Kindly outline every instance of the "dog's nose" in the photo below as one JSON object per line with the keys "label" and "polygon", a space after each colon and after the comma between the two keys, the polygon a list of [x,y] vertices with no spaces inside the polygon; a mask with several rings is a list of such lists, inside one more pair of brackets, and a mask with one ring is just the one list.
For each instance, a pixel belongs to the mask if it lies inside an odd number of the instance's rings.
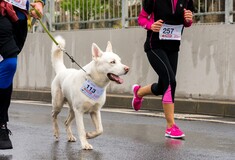
{"label": "dog's nose", "polygon": [[129,67],[127,66],[125,66],[124,69],[126,73],[129,71]]}

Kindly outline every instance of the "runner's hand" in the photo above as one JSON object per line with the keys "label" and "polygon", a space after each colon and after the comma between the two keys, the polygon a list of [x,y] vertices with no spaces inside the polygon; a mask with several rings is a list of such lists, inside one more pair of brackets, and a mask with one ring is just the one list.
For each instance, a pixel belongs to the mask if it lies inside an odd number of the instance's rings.
{"label": "runner's hand", "polygon": [[189,10],[184,9],[184,18],[186,22],[191,22],[193,17],[193,13]]}
{"label": "runner's hand", "polygon": [[161,20],[159,20],[155,22],[151,25],[151,30],[154,32],[159,32],[163,24],[163,20],[159,19]]}
{"label": "runner's hand", "polygon": [[41,18],[43,15],[43,4],[40,2],[37,2],[29,4],[35,9],[38,9],[36,10],[40,13],[41,17],[40,17],[36,14],[35,10],[31,10],[30,12],[30,16],[37,19]]}

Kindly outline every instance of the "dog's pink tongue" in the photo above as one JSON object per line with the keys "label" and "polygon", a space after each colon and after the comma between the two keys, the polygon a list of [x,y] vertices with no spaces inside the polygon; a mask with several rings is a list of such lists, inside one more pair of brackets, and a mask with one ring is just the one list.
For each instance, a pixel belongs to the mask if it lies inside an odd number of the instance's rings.
{"label": "dog's pink tongue", "polygon": [[112,78],[116,83],[121,84],[123,83],[123,79],[120,78],[120,77],[113,74],[112,75],[111,74]]}
{"label": "dog's pink tongue", "polygon": [[123,83],[123,78],[122,80],[119,76],[118,81],[118,83],[121,84]]}

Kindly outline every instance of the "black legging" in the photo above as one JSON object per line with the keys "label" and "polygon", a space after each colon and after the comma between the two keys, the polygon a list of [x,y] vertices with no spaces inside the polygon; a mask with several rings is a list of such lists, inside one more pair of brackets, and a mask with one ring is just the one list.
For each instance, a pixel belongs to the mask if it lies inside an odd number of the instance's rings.
{"label": "black legging", "polygon": [[8,112],[8,111],[10,104],[12,91],[13,87],[12,89],[12,83],[8,88],[2,89],[0,87],[0,103],[1,101],[0,106],[0,125],[5,124],[9,121]]}
{"label": "black legging", "polygon": [[150,63],[152,67],[158,75],[159,76],[158,83],[153,83],[151,87],[151,90],[154,95],[163,95],[162,100],[163,103],[174,103],[174,98],[176,86],[176,75],[178,59],[178,53],[177,51],[171,52],[173,51],[167,51],[160,49],[154,49],[147,51],[147,56]]}

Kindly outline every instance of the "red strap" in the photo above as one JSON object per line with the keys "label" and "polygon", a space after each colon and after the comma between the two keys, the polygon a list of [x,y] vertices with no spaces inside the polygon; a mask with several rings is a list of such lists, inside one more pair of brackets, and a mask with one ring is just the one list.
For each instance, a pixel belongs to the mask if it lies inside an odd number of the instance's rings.
{"label": "red strap", "polygon": [[0,14],[3,16],[8,16],[12,22],[16,22],[18,19],[18,18],[14,9],[12,5],[12,4],[9,3],[4,1],[1,1],[0,4]]}

